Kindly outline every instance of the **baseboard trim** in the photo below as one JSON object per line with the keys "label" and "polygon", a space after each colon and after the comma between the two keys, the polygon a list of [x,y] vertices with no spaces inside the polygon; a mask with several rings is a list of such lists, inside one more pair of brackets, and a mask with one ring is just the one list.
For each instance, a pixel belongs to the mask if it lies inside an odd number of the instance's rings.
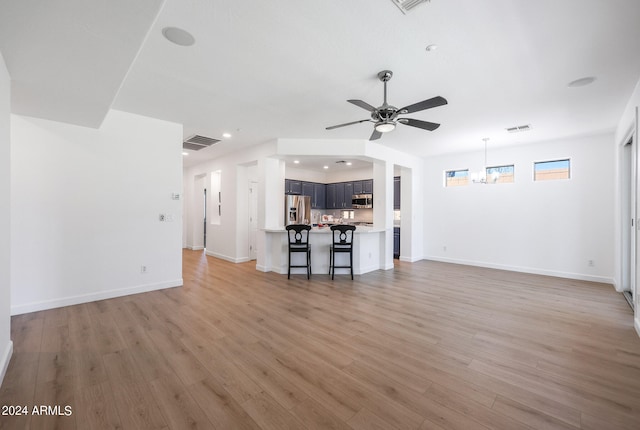
{"label": "baseboard trim", "polygon": [[422,257],[414,257],[408,258],[410,257],[405,257],[401,255],[399,258],[400,261],[404,262],[408,262],[413,263],[419,261],[423,259]]}
{"label": "baseboard trim", "polygon": [[429,260],[455,264],[459,264],[473,266],[525,273],[579,280],[602,283],[613,285],[615,280],[611,277],[597,276],[577,273],[548,270],[528,267],[503,265],[469,260],[446,258],[436,256],[425,256],[424,259]]}
{"label": "baseboard trim", "polygon": [[205,253],[208,257],[209,256],[217,258],[234,263],[242,263],[250,261],[249,257],[242,257],[238,258],[232,257],[222,254],[207,250]]}
{"label": "baseboard trim", "polygon": [[8,368],[9,363],[12,356],[13,350],[13,341],[9,340],[4,353],[0,359],[0,387],[1,387]]}
{"label": "baseboard trim", "polygon": [[266,272],[264,273],[271,271],[270,268],[264,265],[260,265],[256,264],[256,270],[263,272]]}
{"label": "baseboard trim", "polygon": [[93,293],[29,303],[11,307],[11,315],[17,315],[56,308],[90,302],[108,299],[147,292],[169,288],[178,287],[183,285],[183,278],[175,280],[118,289],[104,291]]}
{"label": "baseboard trim", "polygon": [[636,332],[640,338],[640,320],[638,318],[634,318],[634,325]]}
{"label": "baseboard trim", "polygon": [[200,251],[206,249],[202,246],[187,246],[187,249],[194,251]]}

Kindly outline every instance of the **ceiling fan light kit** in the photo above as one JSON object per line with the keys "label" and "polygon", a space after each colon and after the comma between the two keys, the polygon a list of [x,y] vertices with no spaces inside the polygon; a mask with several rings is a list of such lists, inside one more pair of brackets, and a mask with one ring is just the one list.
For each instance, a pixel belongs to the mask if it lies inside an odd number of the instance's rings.
{"label": "ceiling fan light kit", "polygon": [[331,130],[350,125],[366,122],[374,122],[374,130],[369,140],[377,140],[385,133],[393,131],[398,123],[425,130],[432,131],[438,128],[440,124],[409,118],[400,118],[397,116],[429,109],[448,104],[445,98],[438,96],[409,105],[399,109],[387,103],[387,83],[393,75],[393,72],[389,70],[383,70],[377,74],[379,79],[384,85],[384,100],[381,106],[375,107],[361,100],[351,99],[346,101],[370,112],[371,119],[365,119],[332,126],[325,128]]}
{"label": "ceiling fan light kit", "polygon": [[395,129],[395,123],[394,123],[390,121],[386,121],[378,123],[374,126],[375,130],[381,133],[384,133],[389,132]]}

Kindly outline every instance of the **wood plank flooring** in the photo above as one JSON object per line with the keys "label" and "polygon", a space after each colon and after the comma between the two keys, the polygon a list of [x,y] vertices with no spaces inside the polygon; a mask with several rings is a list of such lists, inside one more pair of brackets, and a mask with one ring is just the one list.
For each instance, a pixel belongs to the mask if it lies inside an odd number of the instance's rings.
{"label": "wood plank flooring", "polygon": [[73,411],[70,416],[0,416],[0,429],[357,429],[509,429],[640,429],[640,340],[632,327],[632,313],[623,297],[609,285],[432,262],[396,263],[395,270],[374,272],[351,279],[342,274],[332,281],[326,275],[293,275],[290,281],[280,274],[256,272],[255,263],[233,264],[205,256],[202,252],[184,251],[184,287],[170,289],[12,317],[13,357],[0,392],[0,405],[69,405]]}

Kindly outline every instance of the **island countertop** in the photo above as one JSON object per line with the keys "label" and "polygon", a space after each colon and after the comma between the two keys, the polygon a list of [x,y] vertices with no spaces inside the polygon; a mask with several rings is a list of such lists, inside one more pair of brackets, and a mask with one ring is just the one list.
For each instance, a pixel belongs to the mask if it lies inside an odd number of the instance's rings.
{"label": "island countertop", "polygon": [[[356,234],[363,233],[379,233],[385,231],[384,229],[380,229],[372,226],[368,226],[358,225],[355,231]],[[331,230],[329,226],[324,227],[312,227],[309,233],[331,233]],[[263,231],[270,233],[286,233],[287,230],[284,228],[280,229],[264,229]]]}
{"label": "island countertop", "polygon": [[[362,274],[381,268],[381,253],[384,248],[386,234],[386,230],[370,226],[358,225],[355,230],[353,256],[354,274]],[[264,247],[265,253],[265,265],[260,270],[277,272],[283,274],[287,274],[288,262],[288,237],[286,228],[275,228],[273,229],[262,229],[266,234]],[[332,240],[330,226],[324,227],[312,227],[310,234],[312,276],[329,273],[329,252]],[[291,273],[306,273],[304,269],[297,269]],[[345,269],[336,270],[336,274],[349,272]],[[338,258],[348,258],[348,255],[342,256]],[[296,255],[295,258],[304,257]]]}

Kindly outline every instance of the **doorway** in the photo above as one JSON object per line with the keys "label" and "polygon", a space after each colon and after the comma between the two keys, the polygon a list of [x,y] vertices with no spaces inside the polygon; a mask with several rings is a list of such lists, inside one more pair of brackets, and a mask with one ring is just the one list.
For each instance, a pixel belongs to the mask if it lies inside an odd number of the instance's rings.
{"label": "doorway", "polygon": [[194,177],[193,188],[193,198],[192,207],[189,211],[189,223],[187,228],[190,241],[187,244],[190,249],[195,250],[203,250],[206,246],[206,242],[207,218],[211,217],[207,208],[208,196],[207,198],[208,188],[206,182],[206,175],[199,175]]}
{"label": "doorway", "polygon": [[249,199],[249,260],[257,260],[257,250],[258,210],[258,183],[255,181],[249,181],[249,190],[248,188]]}
{"label": "doorway", "polygon": [[622,256],[622,289],[625,297],[632,308],[634,307],[634,300],[636,293],[637,247],[637,228],[636,224],[637,220],[636,214],[637,208],[637,146],[633,134],[623,147],[622,176],[622,245],[623,249]]}

